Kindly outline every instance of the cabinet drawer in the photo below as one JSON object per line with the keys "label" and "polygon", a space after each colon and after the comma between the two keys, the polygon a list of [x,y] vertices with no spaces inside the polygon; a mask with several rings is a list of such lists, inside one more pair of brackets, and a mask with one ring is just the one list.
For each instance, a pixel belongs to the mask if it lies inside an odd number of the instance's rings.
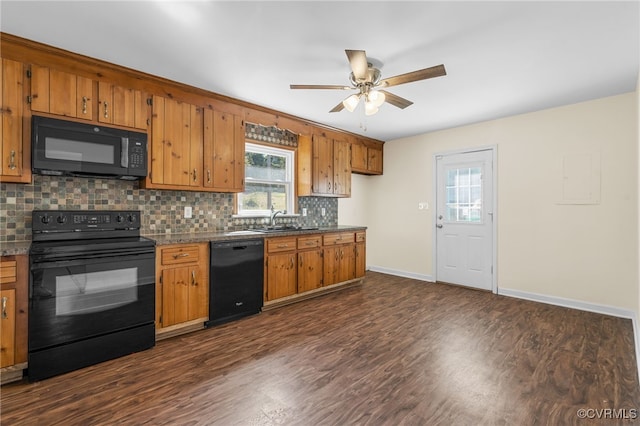
{"label": "cabinet drawer", "polygon": [[17,272],[16,261],[4,261],[0,263],[0,284],[12,283],[16,282],[17,276]]}
{"label": "cabinet drawer", "polygon": [[366,232],[356,232],[355,235],[355,242],[365,242],[366,240]]}
{"label": "cabinet drawer", "polygon": [[325,246],[330,245],[346,244],[354,242],[354,232],[341,232],[343,233],[325,234],[323,237],[323,243]]}
{"label": "cabinet drawer", "polygon": [[267,253],[275,253],[296,250],[296,237],[287,237],[285,238],[280,238],[268,239],[266,240],[267,246]]}
{"label": "cabinet drawer", "polygon": [[198,262],[199,260],[199,251],[198,246],[192,245],[187,246],[166,248],[160,250],[161,252],[161,259],[162,265],[171,265],[187,263]]}
{"label": "cabinet drawer", "polygon": [[315,235],[311,236],[299,237],[297,240],[297,247],[299,250],[306,249],[317,248],[322,245],[322,239],[320,235]]}

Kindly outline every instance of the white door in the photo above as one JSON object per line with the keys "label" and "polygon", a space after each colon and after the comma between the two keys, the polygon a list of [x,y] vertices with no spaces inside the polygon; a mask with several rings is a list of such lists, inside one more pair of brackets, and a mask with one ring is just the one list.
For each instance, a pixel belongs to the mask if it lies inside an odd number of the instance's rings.
{"label": "white door", "polygon": [[436,203],[436,277],[438,281],[489,290],[493,290],[493,235],[494,217],[493,182],[493,149],[436,156],[436,184],[437,188]]}

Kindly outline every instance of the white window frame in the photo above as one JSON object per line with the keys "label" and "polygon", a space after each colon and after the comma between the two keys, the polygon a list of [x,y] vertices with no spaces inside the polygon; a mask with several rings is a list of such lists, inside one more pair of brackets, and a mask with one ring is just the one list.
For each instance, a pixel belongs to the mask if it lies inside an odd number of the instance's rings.
{"label": "white window frame", "polygon": [[[271,183],[284,184],[286,197],[286,208],[287,214],[293,214],[295,206],[295,190],[294,192],[295,184],[295,151],[277,147],[251,143],[247,142],[245,145],[245,152],[253,152],[268,155],[273,155],[282,156],[286,158],[287,167],[285,173],[285,180],[267,180],[248,178],[245,173],[245,185],[249,183]],[[242,210],[242,199],[245,193],[239,193],[237,197],[237,215],[242,216],[270,216],[271,210]]]}

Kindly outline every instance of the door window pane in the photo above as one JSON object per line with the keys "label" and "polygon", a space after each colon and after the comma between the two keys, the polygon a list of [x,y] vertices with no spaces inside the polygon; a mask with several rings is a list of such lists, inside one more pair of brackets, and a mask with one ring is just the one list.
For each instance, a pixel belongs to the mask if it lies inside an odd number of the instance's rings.
{"label": "door window pane", "polygon": [[481,167],[466,167],[464,168],[454,168],[446,170],[446,202],[445,217],[446,221],[451,222],[482,223],[482,171]]}

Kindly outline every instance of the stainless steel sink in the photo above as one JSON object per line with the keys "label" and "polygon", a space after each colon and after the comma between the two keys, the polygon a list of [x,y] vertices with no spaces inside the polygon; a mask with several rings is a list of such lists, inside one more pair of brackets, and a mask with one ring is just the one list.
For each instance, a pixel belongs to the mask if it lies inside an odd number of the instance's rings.
{"label": "stainless steel sink", "polygon": [[318,227],[300,226],[288,226],[271,226],[260,228],[256,228],[251,231],[266,233],[290,232],[296,231],[300,231],[315,230],[319,229]]}

